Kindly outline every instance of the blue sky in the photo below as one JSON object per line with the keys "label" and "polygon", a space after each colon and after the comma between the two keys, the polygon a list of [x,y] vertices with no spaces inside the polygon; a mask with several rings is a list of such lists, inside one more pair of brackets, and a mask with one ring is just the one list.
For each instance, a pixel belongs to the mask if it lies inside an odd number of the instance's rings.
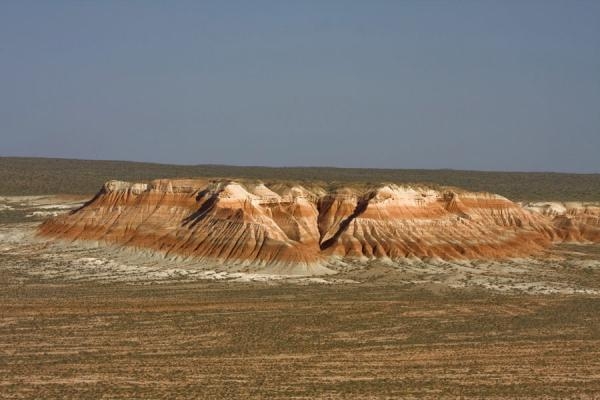
{"label": "blue sky", "polygon": [[4,1],[0,2],[0,155],[12,155],[149,161],[186,164],[216,163],[221,164],[288,166],[306,165],[397,168],[438,168],[543,171],[600,172],[600,1],[228,1]]}

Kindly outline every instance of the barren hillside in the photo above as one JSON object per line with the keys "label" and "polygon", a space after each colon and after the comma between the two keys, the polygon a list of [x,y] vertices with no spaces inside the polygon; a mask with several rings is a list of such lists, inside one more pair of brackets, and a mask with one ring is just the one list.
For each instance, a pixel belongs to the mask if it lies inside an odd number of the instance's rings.
{"label": "barren hillside", "polygon": [[377,259],[388,261],[437,258],[448,260],[513,258],[534,255],[555,242],[567,241],[600,241],[600,209],[596,207],[563,207],[560,213],[548,213],[544,206],[531,204],[525,208],[499,195],[470,192],[455,188],[436,189],[422,185],[402,186],[391,184],[373,187],[369,189],[341,188],[333,192],[314,185],[310,187],[280,185],[270,188],[261,183],[199,179],[195,180],[158,180],[147,183],[107,182],[95,197],[78,210],[46,221],[39,229],[41,235],[62,239],[96,241],[148,250],[168,257],[193,258],[213,264],[226,264],[238,270],[259,270],[265,272],[303,274],[327,274],[335,260],[361,262]]}

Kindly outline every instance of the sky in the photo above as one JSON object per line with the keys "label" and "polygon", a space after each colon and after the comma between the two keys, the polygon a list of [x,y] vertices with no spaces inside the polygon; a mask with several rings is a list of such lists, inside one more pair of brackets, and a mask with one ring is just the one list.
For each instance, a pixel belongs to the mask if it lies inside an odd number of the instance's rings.
{"label": "sky", "polygon": [[281,1],[59,1],[0,1],[0,156],[32,156],[143,161],[182,164],[208,164],[451,169],[529,171],[600,172],[600,1],[595,0],[353,1]]}

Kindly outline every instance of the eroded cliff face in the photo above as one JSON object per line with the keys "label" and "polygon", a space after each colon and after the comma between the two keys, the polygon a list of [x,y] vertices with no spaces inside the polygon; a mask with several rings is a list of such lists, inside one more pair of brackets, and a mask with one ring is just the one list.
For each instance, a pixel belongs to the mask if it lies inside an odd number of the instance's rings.
{"label": "eroded cliff face", "polygon": [[551,222],[555,236],[555,240],[585,242],[585,241],[596,242],[600,242],[600,205],[596,203],[570,202],[538,202],[524,204],[525,209],[538,213],[547,217]]}
{"label": "eroded cliff face", "polygon": [[[107,182],[95,197],[75,212],[45,221],[39,228],[40,235],[69,240],[90,240],[152,250],[168,256],[191,257],[208,262],[242,266],[257,265],[268,271],[280,272],[293,265],[298,273],[325,273],[327,263],[333,259],[353,260],[422,258],[461,259],[482,259],[526,256],[540,251],[556,240],[573,239],[600,240],[597,229],[565,228],[547,213],[528,210],[500,196],[492,194],[387,185],[363,192],[347,189],[329,193],[320,188],[309,190],[300,186],[277,185],[276,192],[262,184],[242,184],[230,181],[183,180],[159,180],[146,184],[133,184],[115,181]],[[597,218],[583,213],[568,218],[586,222],[588,218]]]}

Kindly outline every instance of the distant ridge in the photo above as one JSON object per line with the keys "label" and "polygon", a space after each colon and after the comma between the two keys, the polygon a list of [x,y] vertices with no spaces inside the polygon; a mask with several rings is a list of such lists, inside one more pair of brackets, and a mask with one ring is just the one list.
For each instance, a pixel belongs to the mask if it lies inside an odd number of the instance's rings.
{"label": "distant ridge", "polygon": [[0,195],[83,194],[93,194],[105,182],[112,179],[128,181],[147,181],[159,178],[233,177],[271,182],[282,180],[296,182],[322,182],[329,185],[346,186],[350,183],[361,185],[371,185],[381,183],[427,183],[435,185],[456,186],[475,191],[486,191],[500,194],[513,200],[600,201],[600,174],[583,174],[546,172],[506,172],[466,171],[446,169],[433,170],[415,169],[374,169],[319,167],[252,167],[217,165],[174,165],[151,163],[119,161],[84,160],[47,158],[0,157]]}

